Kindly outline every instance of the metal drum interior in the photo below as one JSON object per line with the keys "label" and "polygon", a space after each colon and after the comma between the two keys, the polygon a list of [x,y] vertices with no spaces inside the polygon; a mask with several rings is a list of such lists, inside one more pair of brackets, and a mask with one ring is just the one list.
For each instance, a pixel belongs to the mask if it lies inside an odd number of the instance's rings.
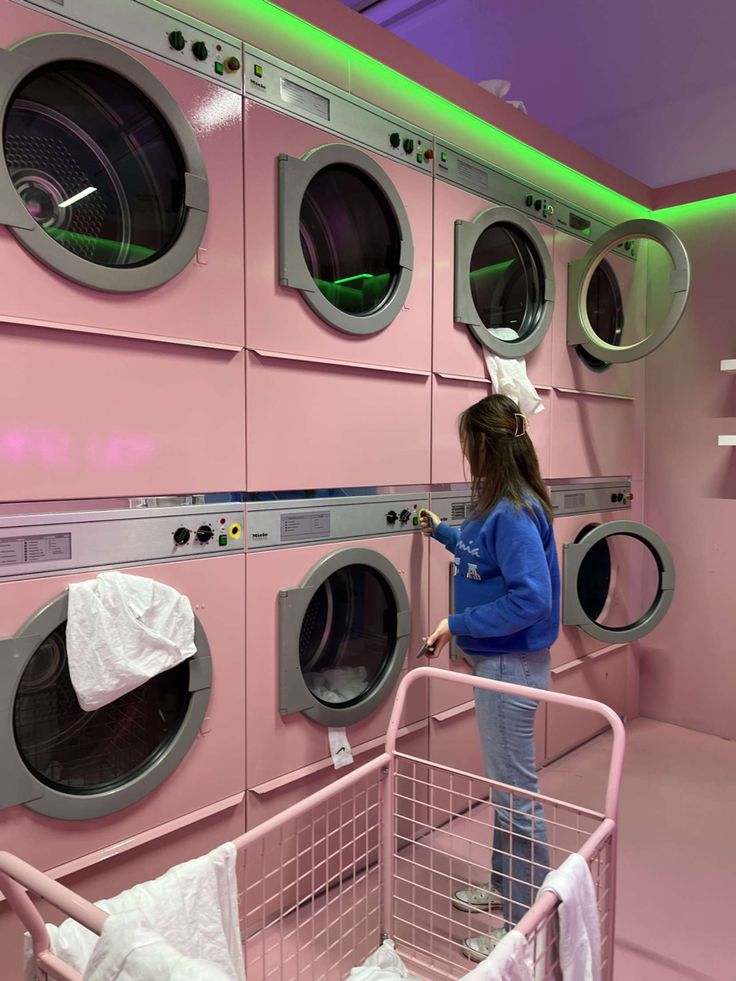
{"label": "metal drum interior", "polygon": [[397,637],[397,604],[389,585],[380,573],[367,565],[353,564],[334,571],[317,589],[308,606],[302,624],[299,639],[299,660],[304,680],[313,696],[324,705],[350,706],[361,702],[374,690],[386,673],[395,653]]}
{"label": "metal drum interior", "polygon": [[26,76],[13,93],[4,122],[3,141],[5,160],[13,184],[28,211],[45,233],[70,253],[98,266],[130,268],[149,264],[163,256],[179,237],[185,218],[185,164],[175,134],[153,102],[124,77],[98,64],[70,59],[46,64]]}

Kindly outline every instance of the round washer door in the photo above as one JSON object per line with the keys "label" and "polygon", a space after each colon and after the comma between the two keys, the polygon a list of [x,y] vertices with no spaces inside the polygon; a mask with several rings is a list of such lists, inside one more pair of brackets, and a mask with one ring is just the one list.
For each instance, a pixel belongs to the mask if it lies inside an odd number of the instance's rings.
{"label": "round washer door", "polygon": [[585,526],[574,541],[563,546],[563,624],[577,626],[596,639],[613,644],[633,641],[648,634],[665,616],[673,599],[675,575],[672,557],[664,541],[649,527],[639,522],[620,520]]}
{"label": "round washer door", "polygon": [[301,712],[314,721],[328,727],[349,726],[367,717],[393,693],[406,657],[410,628],[409,600],[400,573],[383,555],[370,549],[346,548],[327,556],[310,571],[299,587],[280,591],[280,710],[282,715]]}
{"label": "round washer door", "polygon": [[[569,263],[568,278],[567,341],[590,367],[600,370],[612,363],[626,363],[641,359],[657,349],[677,327],[688,301],[691,281],[690,262],[683,243],[672,229],[660,222],[648,219],[637,219],[615,226],[600,237],[583,258]],[[623,299],[612,265],[615,253],[622,245],[631,269],[629,296]]]}
{"label": "round washer door", "polygon": [[208,208],[208,181],[197,139],[184,114],[162,83],[136,59],[110,44],[94,38],[69,33],[34,37],[4,52],[0,64],[0,109],[3,143],[0,158],[0,224],[7,225],[22,245],[44,264],[69,279],[89,287],[112,292],[136,292],[162,285],[180,273],[193,259],[204,235]]}
{"label": "round washer door", "polygon": [[0,641],[0,716],[7,739],[0,755],[0,808],[22,803],[45,816],[67,820],[93,819],[114,813],[145,797],[174,771],[196,739],[207,710],[211,684],[211,659],[207,639],[199,619],[195,619],[196,654],[185,662],[161,674],[102,708],[87,712],[81,709],[72,686],[67,663],[66,632],[68,598],[66,593],[52,601],[29,620],[15,637]]}
{"label": "round washer door", "polygon": [[551,323],[554,300],[554,278],[552,260],[543,238],[533,223],[523,215],[508,207],[495,207],[482,212],[472,222],[456,221],[455,228],[454,314],[455,322],[466,324],[480,344],[492,353],[511,358],[524,356],[540,344]]}
{"label": "round washer door", "polygon": [[314,150],[301,159],[283,155],[279,157],[280,219],[280,284],[299,290],[308,304],[323,321],[348,334],[372,335],[386,328],[399,314],[409,292],[413,260],[413,244],[408,215],[394,185],[376,162],[364,152],[349,146],[331,144]]}

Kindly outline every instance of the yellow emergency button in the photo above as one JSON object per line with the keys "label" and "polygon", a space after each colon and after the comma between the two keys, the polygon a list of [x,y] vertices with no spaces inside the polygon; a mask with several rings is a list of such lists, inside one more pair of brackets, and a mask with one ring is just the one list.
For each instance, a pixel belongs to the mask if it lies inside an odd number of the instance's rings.
{"label": "yellow emergency button", "polygon": [[230,526],[229,531],[230,537],[236,539],[240,537],[242,532],[241,525],[234,523]]}

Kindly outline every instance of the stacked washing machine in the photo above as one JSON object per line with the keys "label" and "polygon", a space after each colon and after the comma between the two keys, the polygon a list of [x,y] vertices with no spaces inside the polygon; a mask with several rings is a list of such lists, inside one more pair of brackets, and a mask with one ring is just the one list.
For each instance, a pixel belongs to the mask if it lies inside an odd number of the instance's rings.
{"label": "stacked washing machine", "polygon": [[[224,495],[244,487],[244,346],[242,190],[242,46],[237,40],[146,0],[53,3],[1,0],[2,150],[0,170],[0,256],[3,273],[0,342],[3,383],[0,393],[0,733],[0,841],[8,848],[96,899],[113,893],[245,830],[244,649],[244,545],[242,504],[208,503],[207,494]],[[188,596],[194,615],[194,656],[100,708],[85,712],[78,703],[67,663],[68,587],[103,572],[122,572]],[[0,911],[0,960],[3,977],[20,977],[8,916]],[[119,603],[110,616],[129,617],[131,608]]]}
{"label": "stacked washing machine", "polygon": [[[660,345],[677,325],[689,293],[689,263],[681,243],[670,229],[656,222],[636,219],[616,227],[451,146],[437,145],[435,211],[432,469],[432,507],[448,523],[460,525],[470,509],[470,495],[457,438],[457,418],[462,409],[490,391],[485,359],[526,357],[528,375],[539,392],[545,411],[529,419],[529,429],[552,494],[563,579],[562,633],[553,650],[553,689],[605,700],[626,716],[635,694],[635,661],[630,644],[650,631],[668,610],[674,584],[674,569],[665,543],[643,523],[643,357]],[[482,770],[471,704],[448,687],[430,693],[430,745],[433,758],[477,772]],[[557,757],[593,734],[585,717],[556,708],[538,713],[537,752],[539,762]],[[452,609],[452,584],[449,557],[437,548],[430,558],[430,618],[434,623]],[[459,651],[451,647],[443,656],[443,666],[467,669]]]}
{"label": "stacked washing machine", "polygon": [[[402,674],[414,665],[428,626],[427,550],[418,528],[419,508],[427,502],[430,467],[433,141],[431,135],[272,57],[244,46],[246,401],[247,453],[246,543],[247,814],[250,827],[330,780],[350,753],[358,763],[383,747],[394,690]],[[427,750],[427,702],[425,690],[417,686],[403,721],[403,747],[422,756]]]}

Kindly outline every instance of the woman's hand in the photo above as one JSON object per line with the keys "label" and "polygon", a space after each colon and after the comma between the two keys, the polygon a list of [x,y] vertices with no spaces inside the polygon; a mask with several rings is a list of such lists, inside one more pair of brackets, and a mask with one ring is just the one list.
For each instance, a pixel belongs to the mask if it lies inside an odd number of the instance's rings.
{"label": "woman's hand", "polygon": [[427,657],[432,658],[436,658],[442,650],[452,639],[452,634],[449,627],[448,619],[444,618],[438,625],[432,633],[424,639],[425,645],[432,650],[427,652]]}
{"label": "woman's hand", "polygon": [[440,522],[439,516],[427,508],[422,508],[419,515],[420,519],[421,533],[427,537],[432,537],[435,529]]}

